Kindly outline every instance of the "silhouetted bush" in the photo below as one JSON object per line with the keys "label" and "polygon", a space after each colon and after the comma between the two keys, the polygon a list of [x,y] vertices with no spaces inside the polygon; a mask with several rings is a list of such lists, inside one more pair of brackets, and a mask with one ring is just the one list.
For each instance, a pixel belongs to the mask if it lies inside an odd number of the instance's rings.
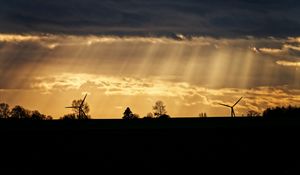
{"label": "silhouetted bush", "polygon": [[153,119],[154,117],[153,113],[149,112],[146,116],[143,117],[143,119]]}
{"label": "silhouetted bush", "polygon": [[60,120],[76,120],[77,119],[75,114],[67,114],[62,117],[60,117]]}
{"label": "silhouetted bush", "polygon": [[259,117],[262,115],[258,112],[253,110],[251,110],[247,112],[247,117]]}
{"label": "silhouetted bush", "polygon": [[53,120],[53,117],[48,115],[47,117],[46,115],[46,120]]}
{"label": "silhouetted bush", "polygon": [[169,119],[171,117],[169,115],[165,114],[161,115],[157,118],[162,119]]}
{"label": "silhouetted bush", "polygon": [[275,118],[292,117],[299,117],[300,115],[300,107],[293,106],[290,106],[286,107],[281,107],[267,108],[263,113],[263,117],[268,118]]}
{"label": "silhouetted bush", "polygon": [[132,119],[139,119],[140,118],[139,114],[134,113],[133,115],[132,113]]}

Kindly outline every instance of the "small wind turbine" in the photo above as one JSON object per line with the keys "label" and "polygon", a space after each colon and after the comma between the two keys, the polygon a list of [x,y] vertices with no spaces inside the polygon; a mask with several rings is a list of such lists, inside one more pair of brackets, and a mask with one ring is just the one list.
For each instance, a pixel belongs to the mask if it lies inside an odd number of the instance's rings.
{"label": "small wind turbine", "polygon": [[79,106],[74,106],[64,107],[67,108],[78,109],[78,115],[79,117],[83,115],[80,114],[82,114],[86,117],[87,117],[83,109],[82,109],[84,105],[84,102],[87,96],[87,93],[84,97],[84,98]]}
{"label": "small wind turbine", "polygon": [[231,108],[231,117],[235,117],[236,116],[234,111],[234,107],[238,104],[243,97],[241,97],[234,105],[230,106],[226,104],[221,103],[217,103],[220,105]]}

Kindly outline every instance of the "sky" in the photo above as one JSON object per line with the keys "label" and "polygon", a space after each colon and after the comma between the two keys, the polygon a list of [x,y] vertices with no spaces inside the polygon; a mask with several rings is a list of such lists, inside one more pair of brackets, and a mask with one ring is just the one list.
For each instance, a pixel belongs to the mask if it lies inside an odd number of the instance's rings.
{"label": "sky", "polygon": [[81,99],[87,93],[87,101],[91,108],[90,115],[94,118],[121,118],[126,106],[142,117],[149,113],[157,100],[161,100],[165,103],[168,114],[174,117],[195,117],[202,112],[206,112],[208,116],[230,116],[230,110],[216,103],[234,104],[240,97],[244,97],[235,109],[237,115],[244,115],[251,110],[261,112],[268,107],[292,105],[300,105],[300,2],[295,0],[208,0],[199,1],[193,0],[130,0],[126,1],[116,0],[63,0],[42,1],[38,0],[5,0],[0,2],[0,102],[6,102],[12,107],[18,104],[28,109],[39,111],[57,118],[72,112],[64,106],[69,106],[74,99]]}

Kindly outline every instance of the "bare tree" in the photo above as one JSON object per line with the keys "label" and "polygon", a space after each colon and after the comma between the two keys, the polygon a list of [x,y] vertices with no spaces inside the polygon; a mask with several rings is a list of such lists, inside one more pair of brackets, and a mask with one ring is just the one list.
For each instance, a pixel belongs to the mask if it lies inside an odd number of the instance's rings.
{"label": "bare tree", "polygon": [[154,112],[154,116],[159,117],[166,114],[167,113],[166,108],[166,107],[163,102],[159,100],[160,101],[157,101],[153,107]]}

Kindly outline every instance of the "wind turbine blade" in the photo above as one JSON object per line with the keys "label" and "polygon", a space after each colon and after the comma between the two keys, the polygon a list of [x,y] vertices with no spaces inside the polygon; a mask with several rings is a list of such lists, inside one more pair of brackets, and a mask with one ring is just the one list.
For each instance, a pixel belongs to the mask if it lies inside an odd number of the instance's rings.
{"label": "wind turbine blade", "polygon": [[83,115],[87,118],[87,116],[83,110],[82,111]]}
{"label": "wind turbine blade", "polygon": [[87,96],[87,93],[82,101],[83,102],[79,105],[82,107],[82,105],[83,105],[85,100]]}
{"label": "wind turbine blade", "polygon": [[221,103],[217,103],[217,104],[228,107],[232,107],[231,106]]}
{"label": "wind turbine blade", "polygon": [[238,104],[243,97],[242,97],[231,107],[233,107]]}
{"label": "wind turbine blade", "polygon": [[[83,116],[80,116],[83,114],[87,119],[87,116],[82,108],[79,108],[79,116],[81,117]],[[81,115],[80,115],[80,114],[81,114]]]}

